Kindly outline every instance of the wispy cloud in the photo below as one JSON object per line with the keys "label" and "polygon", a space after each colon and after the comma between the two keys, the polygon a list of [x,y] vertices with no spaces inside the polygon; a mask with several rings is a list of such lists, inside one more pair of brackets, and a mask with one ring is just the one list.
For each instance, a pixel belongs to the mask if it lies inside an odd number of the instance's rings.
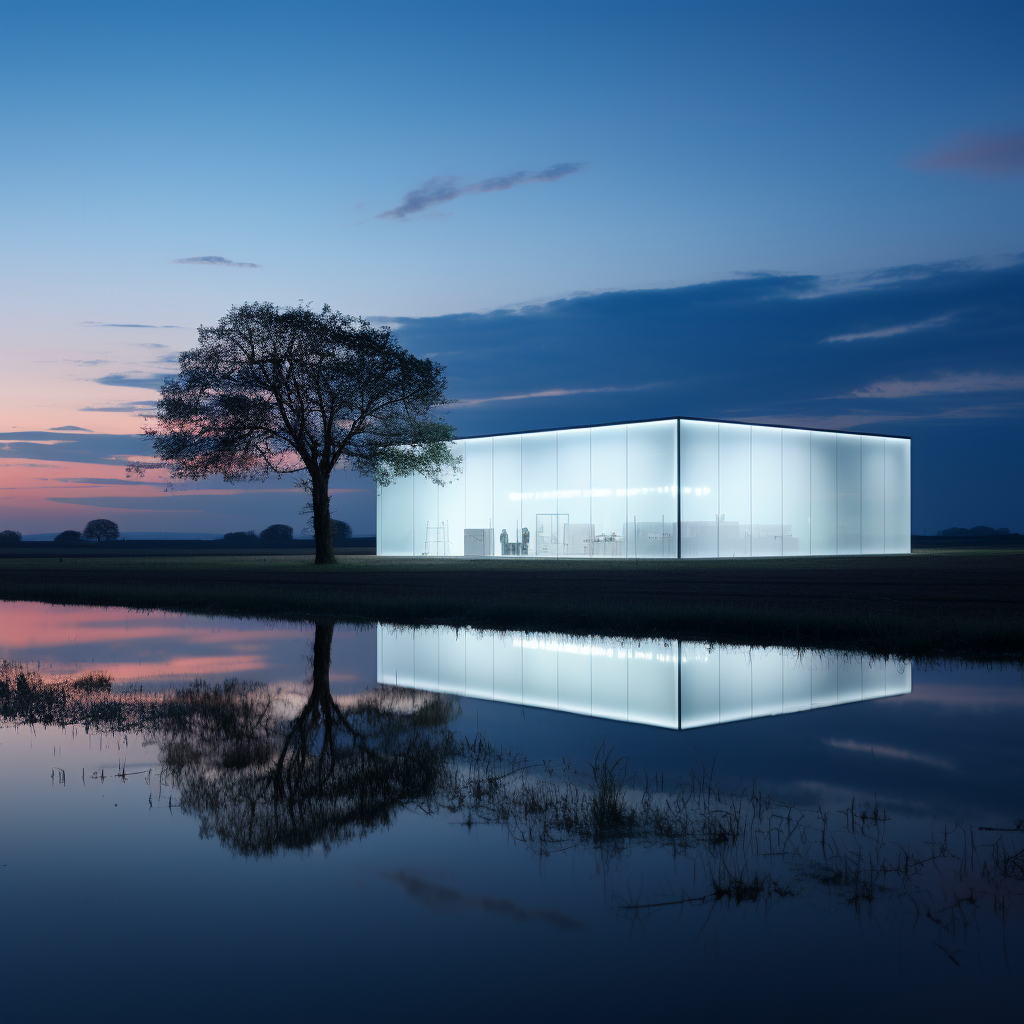
{"label": "wispy cloud", "polygon": [[123,465],[127,460],[152,455],[151,442],[137,434],[119,435],[74,431],[57,432],[49,431],[15,431],[0,433],[0,452],[5,460],[27,460],[33,462],[89,463],[107,465]]}
{"label": "wispy cloud", "polygon": [[118,412],[144,414],[151,414],[156,408],[156,400],[141,400],[118,403],[106,406],[98,406],[82,407],[77,411],[96,412]]}
{"label": "wispy cloud", "polygon": [[956,420],[969,419],[986,419],[1019,416],[1024,404],[1019,402],[993,405],[962,406],[918,414],[881,412],[855,412],[824,416],[789,415],[783,414],[766,414],[758,416],[735,416],[729,417],[739,422],[777,425],[825,430],[848,430],[873,424],[892,424],[910,421]]}
{"label": "wispy cloud", "polygon": [[852,740],[829,739],[824,741],[830,747],[851,752],[864,753],[877,757],[914,762],[945,770],[953,770],[954,766],[951,762],[945,759],[900,748],[883,745],[869,744]]}
{"label": "wispy cloud", "polygon": [[1013,375],[973,372],[958,374],[947,374],[928,380],[914,380],[894,379],[878,381],[850,393],[850,397],[891,399],[943,394],[1024,390],[1024,375]]}
{"label": "wispy cloud", "polygon": [[950,321],[951,315],[943,315],[916,322],[896,325],[865,331],[833,335],[823,339],[825,343],[847,342],[892,337],[908,333],[942,326]]}
{"label": "wispy cloud", "polygon": [[569,389],[558,388],[526,393],[503,395],[480,398],[457,399],[452,404],[462,406],[476,406],[495,402],[512,401],[541,398],[558,398],[572,395],[632,391],[661,386],[660,382],[625,387],[615,386]]}
{"label": "wispy cloud", "polygon": [[552,182],[583,169],[583,163],[560,163],[536,173],[521,171],[501,176],[489,178],[473,184],[460,185],[457,176],[440,176],[430,179],[418,188],[406,193],[400,205],[376,215],[378,219],[402,219],[436,205],[451,201],[463,195],[505,190],[530,182]]}
{"label": "wispy cloud", "polygon": [[[182,329],[180,325],[163,325],[147,324],[125,323],[117,323],[90,321],[83,321],[80,323],[84,326],[111,328],[128,328],[151,329]],[[173,261],[176,262],[191,262],[186,260]]]}
{"label": "wispy cloud", "polygon": [[169,262],[176,264],[191,264],[220,266],[244,268],[261,268],[261,265],[248,262],[238,262],[219,256],[197,256],[193,257],[179,258]]}
{"label": "wispy cloud", "polygon": [[48,428],[53,431],[71,431],[87,433],[93,433],[93,431],[76,425],[65,425],[52,428]]}
{"label": "wispy cloud", "polygon": [[155,486],[164,487],[162,483],[154,484],[154,480],[144,480],[103,477],[73,477],[69,478],[55,478],[55,482],[94,486],[94,485],[119,487],[128,486]]}
{"label": "wispy cloud", "polygon": [[165,380],[165,375],[156,375],[136,376],[119,373],[112,373],[96,379],[97,383],[113,386],[120,386],[159,390]]}
{"label": "wispy cloud", "polygon": [[960,170],[973,171],[991,175],[1024,174],[1024,130],[1014,132],[964,135],[949,146],[919,159],[913,163],[916,168],[930,170]]}

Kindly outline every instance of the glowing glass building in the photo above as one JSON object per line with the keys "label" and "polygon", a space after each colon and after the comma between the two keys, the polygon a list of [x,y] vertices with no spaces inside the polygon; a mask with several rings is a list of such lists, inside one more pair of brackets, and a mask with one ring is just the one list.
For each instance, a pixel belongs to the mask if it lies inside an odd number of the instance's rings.
{"label": "glowing glass building", "polygon": [[909,438],[677,418],[671,419],[469,438],[454,443],[462,465],[440,485],[418,475],[397,480],[377,493],[377,554],[536,558],[689,558],[876,554],[910,552],[911,463]]}

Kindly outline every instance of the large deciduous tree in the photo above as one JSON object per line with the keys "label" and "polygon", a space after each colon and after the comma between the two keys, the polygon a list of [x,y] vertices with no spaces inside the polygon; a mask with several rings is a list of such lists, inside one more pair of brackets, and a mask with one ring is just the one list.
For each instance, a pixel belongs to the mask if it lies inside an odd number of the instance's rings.
{"label": "large deciduous tree", "polygon": [[[178,374],[162,386],[154,425],[144,430],[174,478],[195,480],[218,474],[231,481],[302,472],[311,497],[317,564],[334,562],[329,488],[332,471],[340,464],[384,484],[417,471],[438,482],[445,469],[458,465],[450,445],[454,430],[436,414],[446,404],[444,367],[428,359],[417,358],[397,344],[389,328],[324,307],[320,312],[302,306],[280,309],[269,303],[250,303],[232,308],[215,326],[198,328],[199,347],[180,353]],[[147,467],[136,464],[132,468],[141,474]]]}
{"label": "large deciduous tree", "polygon": [[101,542],[118,540],[120,534],[118,525],[109,519],[97,519],[88,522],[81,535],[84,540],[96,540]]}

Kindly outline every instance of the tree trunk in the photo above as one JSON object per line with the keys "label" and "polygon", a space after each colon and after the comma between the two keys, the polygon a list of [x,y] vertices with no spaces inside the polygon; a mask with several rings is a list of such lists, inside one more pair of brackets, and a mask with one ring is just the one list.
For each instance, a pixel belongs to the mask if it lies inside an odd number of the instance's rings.
{"label": "tree trunk", "polygon": [[311,475],[312,489],[313,522],[315,541],[315,564],[335,564],[336,560],[334,553],[330,511],[329,480],[317,475]]}
{"label": "tree trunk", "polygon": [[331,651],[334,629],[334,622],[316,621],[313,647],[312,680],[313,687],[311,698],[326,703],[331,701],[329,674],[331,662]]}

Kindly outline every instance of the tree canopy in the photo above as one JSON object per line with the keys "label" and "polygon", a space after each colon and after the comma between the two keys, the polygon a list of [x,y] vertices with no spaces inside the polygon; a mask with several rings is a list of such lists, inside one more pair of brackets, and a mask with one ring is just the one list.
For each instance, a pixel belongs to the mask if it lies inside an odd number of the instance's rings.
{"label": "tree canopy", "polygon": [[120,534],[118,525],[109,519],[97,519],[88,522],[81,535],[82,539],[102,541],[112,541],[117,540]]}
{"label": "tree canopy", "polygon": [[6,530],[0,531],[0,545],[11,545],[19,543],[22,539],[22,534],[17,530]]}
{"label": "tree canopy", "polygon": [[290,541],[293,539],[293,528],[285,524],[273,524],[262,530],[259,536],[261,540],[277,542]]}
{"label": "tree canopy", "polygon": [[[199,479],[218,473],[227,481],[264,479],[271,475],[303,473],[312,498],[317,563],[334,561],[329,496],[330,475],[339,464],[384,483],[417,470],[437,482],[446,468],[458,465],[449,444],[455,433],[436,415],[446,403],[444,368],[431,360],[417,358],[397,344],[389,327],[372,325],[364,319],[339,313],[325,305],[319,313],[303,306],[280,309],[267,302],[232,307],[216,326],[198,328],[199,347],[180,353],[178,374],[162,385],[155,425],[144,430],[174,478]],[[132,468],[141,474],[146,467],[136,463]]]}

